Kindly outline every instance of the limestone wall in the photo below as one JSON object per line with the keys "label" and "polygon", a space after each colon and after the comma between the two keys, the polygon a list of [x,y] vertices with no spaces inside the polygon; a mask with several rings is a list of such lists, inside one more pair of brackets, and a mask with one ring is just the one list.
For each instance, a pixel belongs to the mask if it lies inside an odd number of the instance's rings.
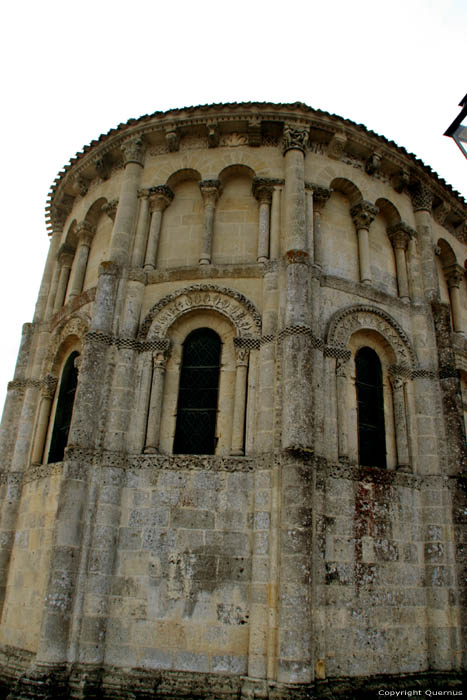
{"label": "limestone wall", "polygon": [[[52,688],[58,697],[125,697],[137,687],[146,697],[299,698],[365,682],[378,683],[381,675],[403,685],[407,673],[422,685],[436,673],[454,683],[465,666],[465,511],[467,344],[465,202],[410,154],[364,129],[299,104],[213,107],[155,115],[119,128],[79,155],[54,184],[49,213],[53,235],[33,324],[27,327],[5,408],[1,448],[3,501],[0,522],[0,685],[16,686],[12,698],[39,697],[43,687]],[[220,345],[218,397],[208,455],[174,454],[185,342],[198,328],[216,332]],[[375,467],[362,457],[363,428],[357,393],[356,355],[363,347],[374,351],[381,373],[373,408],[382,414],[384,457]],[[58,395],[68,357],[77,350],[78,385],[68,404]],[[49,464],[51,435],[59,415],[68,442],[62,462]]]}

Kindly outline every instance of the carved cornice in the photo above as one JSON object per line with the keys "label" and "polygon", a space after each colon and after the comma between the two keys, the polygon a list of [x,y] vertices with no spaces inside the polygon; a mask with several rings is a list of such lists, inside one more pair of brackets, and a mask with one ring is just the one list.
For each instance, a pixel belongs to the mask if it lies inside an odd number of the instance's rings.
{"label": "carved cornice", "polygon": [[379,210],[375,205],[365,200],[361,200],[351,208],[350,212],[353,222],[357,229],[368,229],[377,214],[378,214]]}
{"label": "carved cornice", "polygon": [[248,123],[248,145],[254,147],[259,147],[262,141],[261,126],[261,118],[251,118]]}
{"label": "carved cornice", "polygon": [[365,165],[365,171],[370,175],[374,175],[379,171],[381,166],[382,158],[381,154],[374,152],[367,158]]}
{"label": "carved cornice", "polygon": [[284,156],[288,151],[293,149],[302,151],[304,155],[308,144],[309,134],[309,128],[285,123],[283,130],[283,141],[282,148]]}
{"label": "carved cornice", "polygon": [[407,188],[410,182],[410,170],[402,168],[396,174],[392,176],[392,184],[397,193],[402,193],[406,187]]}
{"label": "carved cornice", "polygon": [[209,148],[216,148],[219,144],[219,128],[217,122],[207,122],[207,139]]}
{"label": "carved cornice", "polygon": [[347,142],[347,136],[342,132],[337,132],[333,134],[333,135],[328,145],[327,150],[327,154],[329,158],[336,160],[340,160],[344,153]]}
{"label": "carved cornice", "polygon": [[[458,223],[465,216],[466,204],[463,198],[419,160],[402,148],[359,125],[300,103],[290,104],[271,104],[248,103],[240,104],[213,105],[154,113],[118,126],[92,143],[67,164],[53,185],[47,207],[47,227],[59,231],[69,213],[77,192],[85,189],[86,181],[96,169],[95,165],[96,159],[106,159],[109,169],[121,162],[122,144],[130,138],[148,139],[148,143],[157,143],[166,153],[166,130],[170,133],[175,129],[179,134],[206,133],[213,124],[218,125],[221,140],[233,130],[242,143],[248,143],[249,135],[251,145],[260,143],[261,132],[265,139],[274,140],[284,123],[312,130],[314,140],[328,150],[328,156],[340,158],[348,146],[357,145],[364,164],[373,153],[381,154],[382,160],[379,172],[390,178],[393,185],[398,192],[402,192],[411,183],[421,179],[430,187],[437,200],[446,201],[451,207],[451,213],[447,215],[446,225],[460,240],[465,241],[463,229],[458,229]],[[205,147],[211,145],[206,137]],[[276,132],[272,135],[268,132],[271,128]],[[84,180],[78,186],[80,175]]]}
{"label": "carved cornice", "polygon": [[97,174],[100,179],[105,181],[109,178],[111,171],[111,166],[107,155],[103,154],[94,160],[94,166]]}
{"label": "carved cornice", "polygon": [[437,207],[433,209],[433,215],[435,219],[440,225],[444,225],[448,216],[451,211],[451,207],[446,201],[442,201]]}
{"label": "carved cornice", "polygon": [[74,180],[76,189],[81,196],[85,196],[87,194],[91,180],[79,173],[74,177]]}
{"label": "carved cornice", "polygon": [[179,150],[180,144],[180,137],[179,130],[175,126],[171,125],[166,128],[165,133],[165,137],[167,145],[169,152],[175,152]]}

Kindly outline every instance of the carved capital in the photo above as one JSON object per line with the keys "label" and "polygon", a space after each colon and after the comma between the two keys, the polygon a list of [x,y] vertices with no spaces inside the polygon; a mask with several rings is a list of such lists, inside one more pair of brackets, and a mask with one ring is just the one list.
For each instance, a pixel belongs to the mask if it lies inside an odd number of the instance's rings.
{"label": "carved capital", "polygon": [[366,161],[365,166],[365,170],[369,175],[373,175],[378,172],[381,166],[382,156],[378,153],[375,152],[370,154]]}
{"label": "carved capital", "polygon": [[236,359],[236,366],[248,366],[250,348],[243,344],[235,342],[240,339],[236,338],[234,340],[234,344]]}
{"label": "carved capital", "polygon": [[332,193],[332,189],[327,188],[316,185],[313,185],[313,207],[315,211],[321,212],[324,208]]}
{"label": "carved capital", "polygon": [[379,210],[375,205],[365,200],[361,200],[351,208],[350,213],[354,224],[358,230],[363,229],[368,229],[377,214],[378,214]]}
{"label": "carved capital", "polygon": [[410,194],[414,211],[426,210],[431,212],[433,200],[433,194],[427,185],[420,181],[410,188]]}
{"label": "carved capital", "polygon": [[340,160],[345,151],[345,147],[347,142],[347,136],[342,132],[335,132],[328,145],[327,149],[327,153],[328,157],[336,160]]}
{"label": "carved capital", "polygon": [[41,391],[42,396],[47,399],[53,399],[56,390],[57,384],[57,378],[51,375],[46,375],[42,382]]}
{"label": "carved capital", "polygon": [[389,374],[389,378],[393,391],[399,391],[403,389],[404,385],[404,379],[401,375],[390,372]]}
{"label": "carved capital", "polygon": [[207,125],[208,135],[207,133],[208,147],[211,148],[216,148],[219,144],[219,130],[217,122],[208,122]]}
{"label": "carved capital", "polygon": [[171,189],[166,185],[161,185],[149,188],[149,206],[151,212],[158,211],[162,212],[172,202],[174,195]]}
{"label": "carved capital", "polygon": [[122,143],[121,147],[124,157],[124,164],[125,166],[130,163],[136,163],[142,166],[144,157],[145,146],[143,140],[139,135],[134,137],[130,138]]}
{"label": "carved capital", "polygon": [[79,243],[90,247],[91,243],[96,231],[96,226],[88,221],[82,221],[77,224],[76,230],[76,234],[79,240]]}
{"label": "carved capital", "polygon": [[388,236],[394,248],[400,248],[406,250],[409,242],[413,235],[413,231],[406,223],[400,222],[388,228]]}
{"label": "carved capital", "polygon": [[119,200],[115,199],[108,202],[102,206],[102,211],[113,221],[115,221],[116,214],[118,205],[118,201]]}
{"label": "carved capital", "polygon": [[57,255],[57,260],[61,266],[65,266],[71,267],[72,263],[73,263],[74,251],[69,245],[63,244],[60,248]]}
{"label": "carved capital", "polygon": [[292,149],[300,150],[305,153],[309,137],[309,128],[296,126],[285,123],[283,130],[283,154]]}
{"label": "carved capital", "polygon": [[205,206],[214,206],[220,194],[221,190],[221,185],[220,180],[216,179],[210,180],[204,180],[199,182],[199,185],[201,193]]}
{"label": "carved capital", "polygon": [[253,194],[260,204],[263,203],[270,203],[272,199],[273,187],[273,181],[265,178],[253,178],[252,187]]}
{"label": "carved capital", "polygon": [[175,126],[171,126],[166,129],[165,134],[167,146],[169,152],[175,152],[179,150],[180,142],[180,135],[178,130]]}
{"label": "carved capital", "polygon": [[137,193],[137,197],[141,199],[147,199],[150,193],[150,188],[139,188]]}
{"label": "carved capital", "polygon": [[165,369],[168,357],[168,348],[163,350],[158,350],[154,352],[152,358],[154,370],[164,371]]}
{"label": "carved capital", "polygon": [[465,271],[463,267],[457,264],[453,264],[444,268],[444,273],[448,287],[451,288],[455,287],[459,288],[460,285],[465,275]]}
{"label": "carved capital", "polygon": [[349,368],[349,363],[348,359],[340,358],[336,358],[336,376],[339,378],[347,379],[348,377],[350,366]]}

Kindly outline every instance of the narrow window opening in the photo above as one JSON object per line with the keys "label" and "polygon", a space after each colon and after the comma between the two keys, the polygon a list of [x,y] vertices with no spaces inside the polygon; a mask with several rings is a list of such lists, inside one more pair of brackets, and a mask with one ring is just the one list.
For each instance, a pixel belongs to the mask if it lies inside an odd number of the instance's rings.
{"label": "narrow window opening", "polygon": [[74,401],[78,378],[78,371],[75,365],[75,359],[79,356],[79,352],[73,352],[66,361],[62,373],[58,397],[55,414],[54,423],[48,459],[48,463],[59,462],[63,460],[65,449],[67,445],[73,410]]}
{"label": "narrow window opening", "polygon": [[176,427],[173,452],[177,454],[214,454],[216,446],[216,425],[219,381],[221,346],[220,338],[214,331],[205,328],[193,331],[186,339],[183,346],[182,363],[179,388]]}
{"label": "narrow window opening", "polygon": [[382,372],[381,363],[377,354],[374,350],[368,347],[364,347],[359,350],[356,356],[356,380],[358,417],[359,463],[364,466],[371,466],[386,467],[386,450]]}

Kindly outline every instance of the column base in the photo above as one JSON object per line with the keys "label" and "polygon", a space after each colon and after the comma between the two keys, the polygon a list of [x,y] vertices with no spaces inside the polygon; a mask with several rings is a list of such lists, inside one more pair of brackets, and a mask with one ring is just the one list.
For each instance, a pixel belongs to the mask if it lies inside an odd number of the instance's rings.
{"label": "column base", "polygon": [[151,271],[155,269],[155,265],[149,264],[144,264],[143,269],[145,271]]}
{"label": "column base", "polygon": [[202,265],[209,265],[211,264],[211,260],[208,258],[203,258],[199,259],[199,264]]}
{"label": "column base", "polygon": [[244,450],[240,449],[236,449],[238,450],[231,450],[230,455],[233,456],[244,456],[245,454]]}
{"label": "column base", "polygon": [[159,453],[159,449],[157,447],[153,447],[149,446],[147,447],[145,447],[143,451],[143,454],[157,454]]}

